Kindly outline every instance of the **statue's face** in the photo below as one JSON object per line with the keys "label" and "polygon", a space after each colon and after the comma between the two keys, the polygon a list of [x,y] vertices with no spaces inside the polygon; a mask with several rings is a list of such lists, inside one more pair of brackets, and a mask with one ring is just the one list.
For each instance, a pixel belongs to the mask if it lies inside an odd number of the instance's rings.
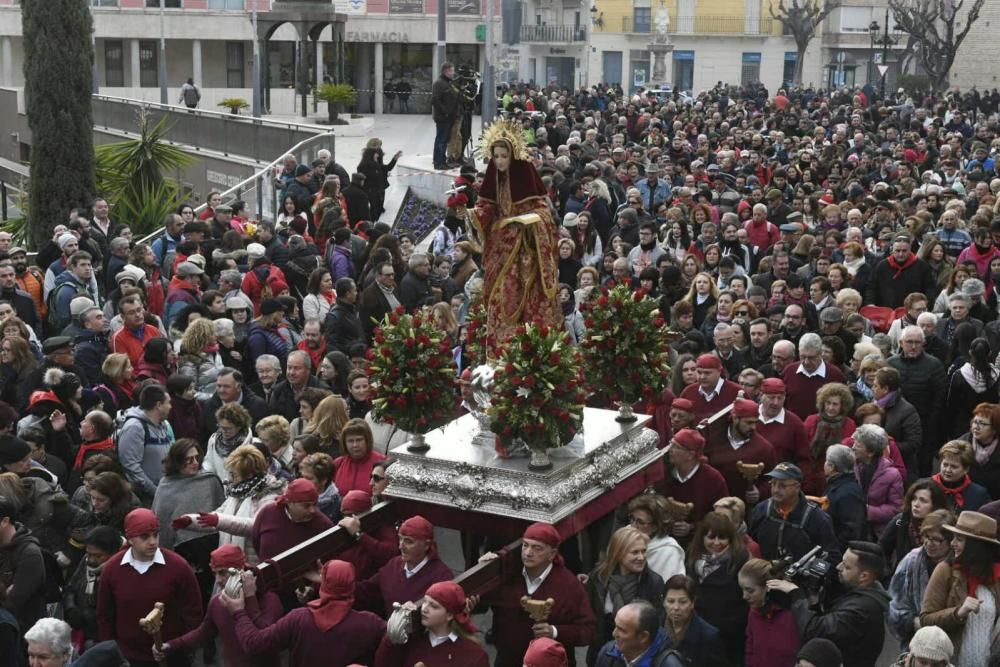
{"label": "statue's face", "polygon": [[493,146],[492,156],[496,169],[502,172],[506,172],[510,168],[511,157],[510,150],[505,146],[501,145]]}

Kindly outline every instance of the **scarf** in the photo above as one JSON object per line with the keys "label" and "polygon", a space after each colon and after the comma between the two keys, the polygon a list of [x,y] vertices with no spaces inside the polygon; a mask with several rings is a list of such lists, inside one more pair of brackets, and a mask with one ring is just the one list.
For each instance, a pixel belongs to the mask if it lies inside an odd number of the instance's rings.
{"label": "scarf", "polygon": [[255,476],[237,483],[228,482],[227,495],[237,499],[243,499],[255,496],[265,484],[267,477],[263,474],[259,474]]}
{"label": "scarf", "polygon": [[973,438],[973,445],[976,463],[981,466],[985,466],[993,455],[997,448],[998,443],[1000,439],[995,438],[992,443],[986,446],[983,445]]}
{"label": "scarf", "polygon": [[227,439],[220,428],[216,433],[215,447],[218,454],[224,459],[228,457],[231,452],[241,445],[249,442],[249,430],[240,432],[231,438]]}
{"label": "scarf", "polygon": [[989,378],[982,377],[981,373],[974,368],[970,363],[966,362],[959,369],[962,377],[974,392],[978,394],[984,393],[1000,376],[1000,371],[991,365]]}
{"label": "scarf", "polygon": [[942,489],[946,496],[950,496],[953,500],[958,511],[964,507],[964,492],[973,483],[970,477],[967,473],[962,481],[956,485],[949,487],[939,473],[932,476],[932,478]]}
{"label": "scarf", "polygon": [[89,565],[85,565],[86,573],[85,571],[86,580],[84,594],[96,601],[97,590],[99,578],[104,565],[103,563],[96,567],[92,567]]}
{"label": "scarf", "polygon": [[729,557],[729,548],[719,554],[711,554],[706,552],[695,564],[695,570],[700,580],[703,580],[719,569],[725,564]]}
{"label": "scarf", "polygon": [[898,390],[894,390],[889,392],[881,398],[874,400],[876,404],[884,409],[889,405],[894,402],[898,394]]}
{"label": "scarf", "polygon": [[878,460],[874,460],[867,463],[858,463],[858,476],[861,488],[865,496],[867,496],[869,490],[876,471],[878,466]]}
{"label": "scarf", "polygon": [[898,280],[906,269],[913,265],[917,260],[917,256],[911,253],[905,262],[901,266],[897,261],[893,255],[889,255],[887,262],[891,268],[895,271],[893,278],[893,280]]}
{"label": "scarf", "polygon": [[116,449],[112,438],[111,437],[95,442],[82,444],[78,452],[74,464],[74,470],[81,470],[84,461],[87,455],[92,452],[97,452]]}
{"label": "scarf", "polygon": [[854,260],[845,260],[843,263],[847,269],[850,277],[855,277],[858,271],[866,262],[864,255],[858,259]]}
{"label": "scarf", "polygon": [[638,586],[639,575],[634,573],[623,574],[619,573],[614,573],[609,578],[607,582],[607,594],[610,596],[613,608],[612,614],[617,614],[617,612],[627,604],[635,600]]}
{"label": "scarf", "polygon": [[320,295],[325,299],[328,304],[332,306],[334,304],[336,297],[336,291],[331,291],[329,292],[325,292]]}
{"label": "scarf", "polygon": [[387,289],[376,281],[376,283],[383,294],[391,310],[397,309],[401,304],[395,294],[393,289]]}
{"label": "scarf", "polygon": [[841,441],[841,436],[844,420],[843,416],[833,419],[822,414],[817,424],[817,429],[811,445],[811,450],[813,455],[813,459],[817,461],[825,460],[825,454],[828,447],[833,444],[837,444]]}
{"label": "scarf", "polygon": [[1000,580],[1000,563],[993,563],[991,572],[986,578],[980,578],[975,576],[965,567],[959,563],[955,563],[953,567],[966,577],[967,583],[967,596],[975,598],[979,584],[988,587]]}
{"label": "scarf", "polygon": [[863,377],[859,377],[855,385],[856,390],[865,398],[866,402],[871,402],[874,398],[874,394],[873,389],[869,387],[864,383]]}
{"label": "scarf", "polygon": [[311,613],[314,623],[320,631],[325,633],[342,622],[351,611],[354,603],[355,575],[354,566],[343,561],[332,560],[325,563],[319,594],[319,599],[308,602],[307,607]]}

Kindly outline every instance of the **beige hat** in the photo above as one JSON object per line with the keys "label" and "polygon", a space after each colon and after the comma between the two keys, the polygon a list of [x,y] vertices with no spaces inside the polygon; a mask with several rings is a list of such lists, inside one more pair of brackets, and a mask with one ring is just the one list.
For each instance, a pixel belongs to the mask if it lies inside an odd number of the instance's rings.
{"label": "beige hat", "polygon": [[944,529],[963,536],[1000,545],[1000,540],[996,540],[997,532],[997,521],[983,513],[972,511],[962,511],[955,526],[943,525]]}
{"label": "beige hat", "polygon": [[254,260],[264,256],[266,253],[266,249],[262,244],[256,243],[252,243],[247,246],[247,250],[248,258],[251,262]]}
{"label": "beige hat", "polygon": [[578,223],[577,221],[578,217],[577,213],[570,212],[566,213],[563,219],[563,226],[569,228],[573,228],[577,227]]}

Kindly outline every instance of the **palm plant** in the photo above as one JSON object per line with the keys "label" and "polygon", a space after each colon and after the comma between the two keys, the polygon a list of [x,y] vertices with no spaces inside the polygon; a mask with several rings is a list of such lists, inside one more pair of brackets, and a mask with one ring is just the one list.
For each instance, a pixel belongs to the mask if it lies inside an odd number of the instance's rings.
{"label": "palm plant", "polygon": [[338,115],[344,105],[350,105],[355,103],[356,99],[356,92],[353,86],[346,84],[338,84],[324,83],[319,86],[316,92],[317,97],[322,100],[327,102],[328,108],[329,120],[330,124],[339,124],[339,120]]}

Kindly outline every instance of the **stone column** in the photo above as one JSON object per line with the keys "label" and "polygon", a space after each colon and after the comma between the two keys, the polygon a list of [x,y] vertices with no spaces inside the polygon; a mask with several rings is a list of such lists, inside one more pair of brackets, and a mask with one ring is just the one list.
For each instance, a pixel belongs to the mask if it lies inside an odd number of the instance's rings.
{"label": "stone column", "polygon": [[10,36],[3,36],[0,40],[0,62],[2,62],[2,71],[0,71],[0,81],[2,85],[14,87],[15,84],[14,77],[14,69],[12,60],[13,56],[12,39]]}
{"label": "stone column", "polygon": [[130,44],[131,74],[131,79],[129,83],[129,87],[136,88],[140,88],[141,84],[140,67],[140,41],[137,39],[131,39]]}
{"label": "stone column", "polygon": [[195,83],[199,88],[203,87],[202,80],[202,56],[201,39],[192,39],[192,73],[191,75]]}
{"label": "stone column", "polygon": [[384,102],[385,98],[383,93],[385,84],[384,77],[384,54],[382,42],[377,42],[373,45],[374,49],[374,114],[382,114],[384,111]]}

